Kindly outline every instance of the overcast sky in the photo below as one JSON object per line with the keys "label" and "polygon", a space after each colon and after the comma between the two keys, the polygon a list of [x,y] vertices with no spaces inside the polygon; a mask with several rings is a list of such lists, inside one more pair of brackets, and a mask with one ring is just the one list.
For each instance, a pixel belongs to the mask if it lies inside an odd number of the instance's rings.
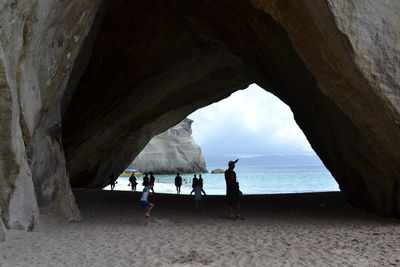
{"label": "overcast sky", "polygon": [[216,103],[198,110],[188,117],[195,121],[192,125],[193,135],[196,142],[202,149],[203,155],[207,156],[226,155],[245,156],[268,155],[303,154],[315,154],[304,135],[293,119],[293,114],[288,106],[273,95],[254,84],[245,90],[237,91],[228,98]]}

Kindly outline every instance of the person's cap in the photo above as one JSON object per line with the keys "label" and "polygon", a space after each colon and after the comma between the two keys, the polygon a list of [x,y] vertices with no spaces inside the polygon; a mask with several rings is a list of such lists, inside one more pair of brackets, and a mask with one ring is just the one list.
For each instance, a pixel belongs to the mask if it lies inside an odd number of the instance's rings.
{"label": "person's cap", "polygon": [[238,159],[234,161],[230,161],[229,160],[228,165],[233,165],[238,162]]}

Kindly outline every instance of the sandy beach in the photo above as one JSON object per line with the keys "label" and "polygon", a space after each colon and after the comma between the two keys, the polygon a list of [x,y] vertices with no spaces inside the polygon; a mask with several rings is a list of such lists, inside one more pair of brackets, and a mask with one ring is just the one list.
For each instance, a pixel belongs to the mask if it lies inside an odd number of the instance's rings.
{"label": "sandy beach", "polygon": [[242,202],[244,221],[231,221],[227,219],[226,204],[223,196],[207,196],[204,202],[203,212],[193,212],[193,197],[183,196],[155,194],[152,200],[156,205],[151,220],[145,220],[144,211],[139,203],[140,193],[110,191],[76,190],[75,195],[83,217],[83,221],[70,223],[59,221],[42,216],[40,225],[34,232],[6,231],[6,241],[0,244],[0,266],[197,266],[390,266],[400,265],[400,226],[398,220],[367,213],[353,208],[347,204],[340,193],[323,193],[245,196]]}

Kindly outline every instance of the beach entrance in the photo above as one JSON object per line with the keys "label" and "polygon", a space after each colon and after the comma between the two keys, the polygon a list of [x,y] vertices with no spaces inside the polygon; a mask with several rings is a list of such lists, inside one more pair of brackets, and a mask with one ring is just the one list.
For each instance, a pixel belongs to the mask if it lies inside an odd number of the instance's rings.
{"label": "beach entrance", "polygon": [[[108,266],[213,264],[220,267],[227,258],[235,265],[398,265],[398,227],[374,222],[383,219],[357,211],[354,207],[392,217],[400,217],[400,74],[399,69],[400,1],[218,0],[153,0],[120,0],[18,1],[4,0],[0,6],[0,242],[6,239],[7,245],[0,244],[0,260],[6,265],[69,265]],[[143,196],[139,193],[102,190],[119,176],[154,137],[182,122],[196,111],[232,96],[239,95],[235,102],[202,114],[208,120],[193,132],[209,134],[197,139],[204,150],[209,170],[216,168],[226,170],[228,161],[233,161],[227,174],[228,190],[225,199],[225,174],[204,174],[204,189],[211,194],[204,207],[207,212],[199,216],[187,207],[193,207],[193,199],[186,195],[155,194],[160,220],[148,227],[143,224],[154,207],[147,198],[151,189],[169,191],[174,175],[154,177],[155,187],[149,182]],[[259,100],[272,94],[286,104],[299,128],[281,123],[281,109],[271,102],[260,104]],[[299,154],[315,153],[324,166],[294,166],[294,159],[283,158]],[[243,220],[238,207],[239,189],[244,189],[243,209],[255,221]],[[201,180],[195,183],[196,211],[201,206]],[[188,182],[182,187],[183,194],[191,190],[192,173],[181,173]],[[118,255],[122,250],[124,259],[116,264],[108,255]],[[321,176],[332,184],[320,187]],[[251,99],[242,95],[250,85]],[[160,254],[167,255],[161,260],[149,258]],[[290,166],[276,166],[277,162],[290,162]],[[69,224],[64,221],[79,221],[83,218],[82,224]],[[250,134],[245,141],[239,137],[242,133]],[[227,224],[226,210],[231,221],[239,224]],[[313,193],[308,191],[338,191],[342,192]],[[145,259],[138,264],[131,256]],[[277,130],[267,127],[271,123],[279,126]],[[259,112],[259,105],[264,105],[267,111]],[[232,169],[237,157],[236,176]],[[115,186],[130,187],[122,181]],[[296,261],[286,261],[287,257],[296,257]],[[297,132],[304,132],[304,137],[298,138]],[[360,222],[359,218],[367,218],[368,223]],[[137,254],[133,247],[142,247]],[[222,233],[223,243],[217,238]]]}
{"label": "beach entrance", "polygon": [[[289,106],[297,123],[316,153],[338,183],[342,192],[353,205],[393,215],[396,210],[398,166],[400,155],[394,145],[400,140],[393,109],[384,98],[373,92],[384,91],[374,87],[377,83],[369,83],[361,72],[342,30],[337,29],[329,6],[321,4],[321,14],[301,5],[291,7],[294,14],[300,14],[300,21],[294,16],[279,15],[282,9],[271,10],[269,6],[254,6],[252,1],[177,1],[172,5],[164,5],[154,2],[121,0],[111,2],[98,14],[96,27],[92,29],[75,63],[62,119],[62,141],[71,187],[102,188],[108,184],[110,177],[122,172],[152,137],[175,125],[196,110],[221,100],[253,83],[276,96]],[[240,103],[250,108],[252,103]],[[289,12],[285,7],[282,14]]]}
{"label": "beach entrance", "polygon": [[[142,191],[142,181],[145,173],[156,172],[155,187],[156,192],[172,194],[177,193],[175,185],[175,177],[178,171],[183,179],[181,194],[189,194],[192,189],[192,178],[196,175],[202,174],[204,181],[204,188],[208,195],[224,195],[226,191],[224,174],[212,173],[216,169],[226,170],[228,160],[239,158],[240,160],[236,167],[241,189],[244,194],[270,194],[316,192],[339,191],[337,183],[312,149],[303,133],[295,122],[290,108],[273,95],[254,84],[248,88],[234,93],[227,98],[197,111],[188,116],[191,120],[187,119],[163,133],[154,137],[144,149],[128,167],[136,169],[137,186],[135,190]],[[131,191],[128,171],[133,169],[127,169],[119,177],[114,190]],[[105,190],[110,190],[110,186],[106,186]]]}

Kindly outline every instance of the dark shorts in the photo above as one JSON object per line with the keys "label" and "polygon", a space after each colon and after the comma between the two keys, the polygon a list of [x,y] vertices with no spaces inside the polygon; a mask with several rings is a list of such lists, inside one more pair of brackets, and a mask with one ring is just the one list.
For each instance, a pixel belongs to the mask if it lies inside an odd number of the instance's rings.
{"label": "dark shorts", "polygon": [[143,207],[147,207],[150,206],[151,203],[150,202],[145,200],[141,200],[141,203]]}
{"label": "dark shorts", "polygon": [[228,205],[229,207],[233,206],[238,203],[240,199],[239,194],[238,192],[227,192],[227,199]]}

